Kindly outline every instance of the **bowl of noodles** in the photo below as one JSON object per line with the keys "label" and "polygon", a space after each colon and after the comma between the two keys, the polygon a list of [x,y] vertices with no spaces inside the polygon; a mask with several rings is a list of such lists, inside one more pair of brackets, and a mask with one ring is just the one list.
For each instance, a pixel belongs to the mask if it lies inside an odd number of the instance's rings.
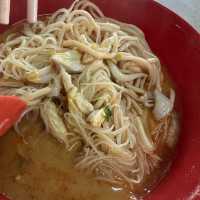
{"label": "bowl of noodles", "polygon": [[160,200],[179,199],[190,200],[197,199],[200,192],[200,169],[198,153],[200,149],[199,120],[200,83],[199,79],[200,51],[200,35],[188,24],[175,14],[164,7],[153,1],[143,0],[127,0],[123,1],[113,0],[39,1],[39,10],[40,16],[38,22],[34,24],[28,24],[25,20],[25,0],[12,1],[11,17],[12,25],[8,27],[1,26],[0,67],[0,95],[7,96],[16,96],[20,98],[26,103],[27,107],[11,130],[0,138],[0,195],[0,199],[21,200],[61,199],[88,200],[92,199],[121,200],[139,199]]}

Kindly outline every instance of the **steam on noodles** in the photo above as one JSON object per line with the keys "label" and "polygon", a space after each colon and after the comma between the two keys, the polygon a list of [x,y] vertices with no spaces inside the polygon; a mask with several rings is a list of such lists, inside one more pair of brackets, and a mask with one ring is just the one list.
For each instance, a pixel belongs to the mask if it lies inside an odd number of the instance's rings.
{"label": "steam on noodles", "polygon": [[[127,24],[105,17],[99,8],[88,0],[75,1],[69,9],[60,9],[43,21],[39,21],[32,25],[24,25],[21,33],[9,34],[1,47],[0,56],[0,71],[2,75],[0,82],[0,94],[20,96],[29,106],[21,118],[30,111],[39,111],[47,130],[59,141],[65,144],[67,151],[78,148],[75,167],[81,170],[94,174],[98,180],[110,182],[121,186],[125,184],[126,187],[133,188],[135,184],[140,184],[146,175],[150,174],[159,163],[161,159],[156,153],[161,135],[168,131],[176,95],[172,88],[169,94],[163,91],[163,75],[159,60],[151,51],[141,30],[135,26]],[[148,124],[151,113],[157,126],[152,130]],[[19,120],[15,126],[18,131]]]}

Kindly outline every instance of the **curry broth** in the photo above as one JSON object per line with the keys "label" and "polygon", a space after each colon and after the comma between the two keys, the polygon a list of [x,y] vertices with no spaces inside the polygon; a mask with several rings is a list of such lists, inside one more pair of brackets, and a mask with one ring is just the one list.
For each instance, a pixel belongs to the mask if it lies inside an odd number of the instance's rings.
{"label": "curry broth", "polygon": [[[77,151],[68,152],[63,144],[60,143],[45,131],[44,127],[40,119],[35,120],[37,121],[24,120],[21,125],[21,132],[19,136],[13,129],[7,134],[0,139],[0,193],[4,194],[12,200],[42,200],[56,200],[54,199],[65,200],[126,200],[133,199],[133,195],[128,190],[119,188],[116,186],[96,181],[94,177],[74,169],[74,157],[76,157]],[[153,173],[145,178],[143,185],[136,186],[133,192],[136,196],[140,197],[150,192],[158,183],[163,176],[165,176],[169,169],[174,152],[174,148],[170,148],[166,145],[164,145],[161,153],[162,161],[157,169],[155,169]]]}
{"label": "curry broth", "polygon": [[56,141],[53,137],[45,132],[42,124],[39,120],[31,124],[31,122],[27,123],[26,122],[22,125],[24,130],[22,134],[24,137],[18,135],[12,130],[0,140],[0,193],[6,194],[12,200],[39,200],[44,199],[53,200],[57,199],[62,200],[102,200],[106,198],[107,200],[114,199],[119,200],[128,198],[127,192],[125,191],[114,189],[111,186],[97,182],[94,178],[78,171],[73,168],[73,157],[76,152],[67,152],[65,146]]}

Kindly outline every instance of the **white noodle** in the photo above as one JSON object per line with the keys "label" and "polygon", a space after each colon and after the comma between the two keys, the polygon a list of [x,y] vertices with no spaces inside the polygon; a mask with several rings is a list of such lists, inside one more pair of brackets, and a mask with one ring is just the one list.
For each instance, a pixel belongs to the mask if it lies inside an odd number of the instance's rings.
{"label": "white noodle", "polygon": [[[155,102],[154,91],[162,91],[161,77],[162,73],[159,60],[151,51],[141,30],[135,26],[119,22],[105,17],[99,8],[91,2],[86,0],[76,0],[69,9],[60,9],[45,20],[31,25],[27,23],[19,34],[10,33],[5,41],[1,46],[0,57],[0,72],[2,76],[0,84],[0,90],[5,93],[19,96],[27,102],[29,106],[15,126],[18,131],[19,122],[25,114],[31,111],[36,107],[42,111],[42,117],[49,131],[53,130],[53,135],[64,142],[69,151],[80,145],[81,151],[77,159],[76,167],[95,174],[97,179],[110,182],[121,186],[125,185],[131,188],[143,181],[145,176],[153,170],[159,160],[154,151],[157,147],[153,140],[154,135],[161,135],[159,127],[152,136],[146,128],[147,119],[143,119],[145,109],[151,112]],[[69,65],[77,68],[83,66],[80,70],[70,74]],[[55,130],[55,127],[59,129],[57,120],[63,119],[62,127],[63,131]],[[53,105],[56,113],[49,112],[47,102]],[[174,104],[175,95],[172,89],[170,103]],[[56,97],[60,101],[56,108],[53,102]],[[63,61],[59,63],[55,56]],[[77,63],[77,55],[80,55]],[[74,52],[66,54],[66,52]]]}

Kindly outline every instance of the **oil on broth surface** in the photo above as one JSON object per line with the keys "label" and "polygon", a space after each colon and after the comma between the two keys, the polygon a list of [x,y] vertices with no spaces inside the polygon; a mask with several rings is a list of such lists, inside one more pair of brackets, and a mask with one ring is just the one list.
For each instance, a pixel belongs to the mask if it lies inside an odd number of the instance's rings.
{"label": "oil on broth surface", "polygon": [[91,177],[77,171],[73,167],[73,163],[72,159],[74,152],[67,152],[64,146],[56,141],[55,139],[44,131],[42,124],[39,121],[31,126],[30,124],[24,128],[23,134],[24,138],[17,136],[15,132],[12,129],[5,137],[1,138],[0,143],[0,193],[3,193],[13,200],[56,200],[54,199],[63,200],[105,200],[105,196],[107,200],[123,200],[128,199],[127,192],[123,191],[114,191],[111,186],[97,182]]}
{"label": "oil on broth surface", "polygon": [[[129,191],[120,189],[105,183],[99,182],[94,179],[94,177],[87,175],[74,169],[74,158],[77,152],[76,151],[70,152],[67,151],[64,145],[55,140],[52,136],[45,132],[42,122],[38,119],[37,121],[24,121],[22,124],[22,131],[20,136],[13,130],[0,139],[0,193],[6,194],[11,200],[62,200],[125,200],[132,199]],[[146,177],[144,184],[135,187],[135,191],[138,196],[142,196],[156,186],[160,180],[167,172],[171,163],[174,151],[174,148],[171,149],[164,144],[162,147],[160,154],[163,160],[160,165],[151,175]]]}

